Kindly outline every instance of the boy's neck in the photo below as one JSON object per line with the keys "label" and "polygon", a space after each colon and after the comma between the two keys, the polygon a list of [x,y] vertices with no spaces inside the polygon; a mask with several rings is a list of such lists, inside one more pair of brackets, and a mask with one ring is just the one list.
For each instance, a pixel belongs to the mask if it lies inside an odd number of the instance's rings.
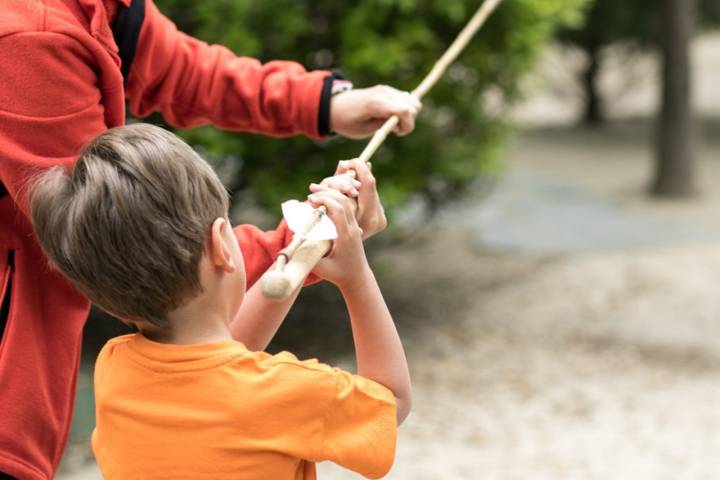
{"label": "boy's neck", "polygon": [[174,329],[141,328],[141,333],[146,337],[154,342],[171,344],[184,345],[210,343],[233,340],[227,325],[222,328],[208,328],[208,326],[203,326],[203,328],[188,329],[180,328],[182,329],[172,328]]}
{"label": "boy's neck", "polygon": [[170,328],[162,329],[146,324],[141,326],[140,331],[149,339],[160,343],[181,344],[190,344],[209,343],[221,341],[232,340],[232,336],[229,327],[229,321],[226,314],[218,309],[199,304],[194,301],[169,313],[167,318]]}

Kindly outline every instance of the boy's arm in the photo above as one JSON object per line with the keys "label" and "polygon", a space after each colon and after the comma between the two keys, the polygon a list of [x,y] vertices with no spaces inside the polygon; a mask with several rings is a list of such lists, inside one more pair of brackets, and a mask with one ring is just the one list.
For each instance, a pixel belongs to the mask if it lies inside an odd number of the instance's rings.
{"label": "boy's arm", "polygon": [[241,342],[251,351],[261,351],[265,350],[277,331],[297,297],[300,289],[296,290],[288,299],[279,302],[267,300],[262,293],[262,286],[256,283],[253,287],[248,290],[238,313],[231,323],[230,328],[233,339]]}
{"label": "boy's arm", "polygon": [[[248,288],[248,293],[240,312],[231,325],[233,338],[244,343],[251,350],[264,350],[274,335],[297,296],[297,291],[287,302],[269,302],[260,294],[259,287],[253,292],[255,283],[274,261],[278,251],[291,241],[292,234],[283,220],[275,232],[264,232],[254,226],[243,225],[234,229],[244,255],[245,266]],[[311,184],[310,191],[317,192],[330,188],[357,200],[358,206],[356,212],[357,220],[363,230],[363,237],[366,238],[384,229],[387,223],[383,207],[378,195],[375,180],[367,165],[357,159],[339,162],[335,176],[326,178],[319,185]],[[343,174],[349,170],[354,170],[357,176],[357,180]],[[318,281],[318,277],[312,273],[305,285]],[[262,321],[262,316],[267,316],[267,321]]]}
{"label": "boy's arm", "polygon": [[401,341],[373,274],[367,262],[362,244],[362,232],[357,224],[350,205],[351,200],[334,190],[326,190],[312,194],[309,199],[313,204],[325,206],[338,231],[333,253],[319,263],[315,270],[319,275],[337,285],[345,299],[350,316],[356,352],[358,374],[382,384],[394,393],[397,403],[397,420],[399,424],[408,416],[411,406],[411,385],[408,367]]}
{"label": "boy's arm", "polygon": [[374,276],[368,265],[362,272],[352,272],[353,281],[340,288],[350,316],[356,353],[357,373],[362,376],[373,380],[389,388],[396,397],[398,425],[402,423],[409,414],[411,407],[411,382],[406,357],[397,331]]}

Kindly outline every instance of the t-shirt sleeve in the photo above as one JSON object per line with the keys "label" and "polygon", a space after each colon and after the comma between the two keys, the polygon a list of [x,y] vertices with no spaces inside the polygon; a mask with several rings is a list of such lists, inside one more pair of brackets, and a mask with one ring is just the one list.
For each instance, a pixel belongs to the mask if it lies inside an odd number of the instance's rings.
{"label": "t-shirt sleeve", "polygon": [[266,373],[264,384],[270,387],[255,387],[267,393],[262,405],[252,405],[259,418],[272,418],[272,424],[265,421],[257,427],[263,430],[265,436],[271,436],[277,449],[291,456],[312,462],[330,461],[369,478],[380,478],[389,471],[395,457],[395,445],[397,434],[397,415],[394,395],[389,389],[369,379],[311,360],[300,361],[291,353],[283,352],[276,355],[255,353],[263,358],[259,363],[259,370]]}
{"label": "t-shirt sleeve", "polygon": [[394,461],[397,430],[396,406],[395,397],[389,389],[369,379],[320,363],[316,360],[298,361],[295,356],[286,351],[276,355],[261,354],[264,358],[260,364],[260,369],[272,373],[266,380],[273,387],[266,390],[273,399],[267,402],[272,410],[272,429],[266,421],[262,428],[271,428],[274,444],[289,455],[313,462],[330,461],[369,478],[380,478],[388,472]]}
{"label": "t-shirt sleeve", "polygon": [[336,384],[335,390],[324,419],[323,432],[319,447],[317,461],[329,460],[369,478],[380,478],[387,474],[394,462],[397,431],[396,404],[394,396],[387,388],[369,379],[334,368]]}

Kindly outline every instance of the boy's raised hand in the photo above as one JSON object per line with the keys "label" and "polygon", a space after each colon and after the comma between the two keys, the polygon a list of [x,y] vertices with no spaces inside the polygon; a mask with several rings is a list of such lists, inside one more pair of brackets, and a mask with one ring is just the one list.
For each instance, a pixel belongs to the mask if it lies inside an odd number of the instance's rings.
{"label": "boy's raised hand", "polygon": [[[357,159],[339,161],[335,176],[326,178],[319,184],[311,184],[309,189],[313,192],[321,191],[323,187],[329,187],[345,194],[350,197],[357,198],[358,206],[356,214],[357,221],[363,232],[363,240],[383,230],[387,225],[387,220],[376,186],[376,181],[367,164]],[[344,173],[353,169],[356,173],[356,178],[352,179]]]}
{"label": "boy's raised hand", "polygon": [[313,192],[321,191],[323,186],[324,187],[330,188],[340,192],[349,197],[356,198],[359,196],[360,189],[362,185],[361,182],[347,175],[341,174],[335,174],[334,176],[328,177],[322,180],[320,184],[312,183],[310,184],[309,189]]}
{"label": "boy's raised hand", "polygon": [[355,217],[352,200],[335,189],[320,185],[318,190],[307,197],[310,203],[316,208],[324,205],[327,210],[327,215],[335,225],[338,236],[335,240],[333,248],[330,254],[319,262],[312,272],[336,285],[341,290],[350,286],[355,278],[361,278],[361,273],[369,269],[362,243],[362,230]]}

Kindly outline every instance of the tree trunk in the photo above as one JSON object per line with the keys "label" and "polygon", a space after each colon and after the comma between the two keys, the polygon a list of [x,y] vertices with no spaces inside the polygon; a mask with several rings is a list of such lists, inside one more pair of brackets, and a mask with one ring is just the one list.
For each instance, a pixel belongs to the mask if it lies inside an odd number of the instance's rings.
{"label": "tree trunk", "polygon": [[695,187],[692,149],[693,123],[691,101],[690,44],[694,30],[695,20],[695,2],[687,0],[662,0],[663,20],[660,45],[662,53],[663,71],[662,104],[657,133],[656,172],[652,190],[653,195],[664,197],[684,197],[692,195],[695,191]]}
{"label": "tree trunk", "polygon": [[583,123],[590,126],[598,126],[604,123],[605,118],[604,115],[601,95],[598,89],[598,79],[601,65],[600,60],[600,50],[596,47],[591,47],[587,49],[588,63],[585,69],[582,73],[582,83],[585,94],[585,109],[583,117]]}

